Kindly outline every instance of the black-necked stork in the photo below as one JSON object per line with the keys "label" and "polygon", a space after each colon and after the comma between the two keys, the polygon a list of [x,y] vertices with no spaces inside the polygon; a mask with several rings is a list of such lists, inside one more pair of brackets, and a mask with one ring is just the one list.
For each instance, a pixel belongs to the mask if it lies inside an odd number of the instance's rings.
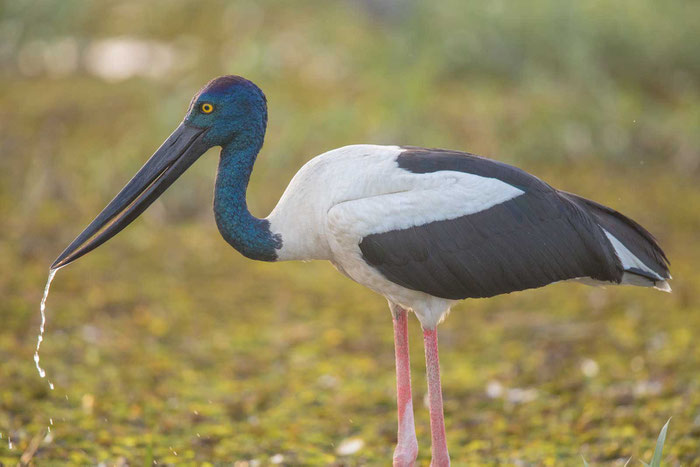
{"label": "black-necked stork", "polygon": [[257,155],[263,144],[267,121],[266,97],[254,83],[237,76],[223,76],[209,82],[192,100],[183,122],[99,215],[53,263],[52,270],[65,266],[108,240],[136,218],[210,147],[222,147],[215,188],[214,209],[218,229],[227,242],[248,258],[266,261],[303,260],[328,260],[343,274],[387,298],[394,323],[398,410],[398,440],[394,456],[394,465],[413,465],[418,452],[411,393],[407,329],[407,311],[413,311],[423,327],[427,370],[433,465],[449,465],[443,415],[436,327],[457,300],[498,295],[542,286],[564,280],[644,286],[670,291],[668,260],[652,235],[634,221],[606,206],[554,188],[539,179],[513,166],[462,152],[399,146],[355,145],[332,150],[310,160],[296,174],[272,213],[265,219],[254,218],[246,207],[246,190]]}

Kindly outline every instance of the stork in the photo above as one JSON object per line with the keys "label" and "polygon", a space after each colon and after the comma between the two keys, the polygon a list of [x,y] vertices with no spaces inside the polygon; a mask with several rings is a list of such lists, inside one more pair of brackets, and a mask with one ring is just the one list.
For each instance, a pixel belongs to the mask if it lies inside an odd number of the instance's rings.
{"label": "stork", "polygon": [[215,219],[220,233],[227,242],[247,258],[264,261],[328,260],[345,276],[386,297],[393,318],[397,385],[398,431],[393,460],[395,466],[414,465],[418,450],[412,402],[406,314],[412,310],[423,327],[432,447],[432,466],[447,466],[450,462],[445,433],[438,353],[437,326],[458,300],[494,296],[568,280],[602,284],[628,284],[670,291],[668,260],[653,236],[640,225],[611,208],[555,188],[516,167],[464,152],[401,146],[354,145],[332,150],[309,160],[293,178],[273,212],[263,220],[252,216],[246,205],[246,191],[256,158],[262,147],[268,121],[266,96],[254,83],[239,76],[222,76],[211,81],[193,97],[183,121],[131,180],[54,262],[51,270],[65,266],[110,239],[134,220],[210,147],[221,146],[214,198]]}

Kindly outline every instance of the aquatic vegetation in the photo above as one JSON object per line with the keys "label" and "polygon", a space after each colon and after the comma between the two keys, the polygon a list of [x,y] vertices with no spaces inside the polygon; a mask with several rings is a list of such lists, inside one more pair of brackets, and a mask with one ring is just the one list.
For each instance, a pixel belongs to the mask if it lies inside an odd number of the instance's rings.
{"label": "aquatic vegetation", "polygon": [[[670,418],[663,427],[660,433],[655,447],[652,456],[651,462],[647,463],[643,461],[640,462],[646,467],[661,467],[662,455],[663,449],[667,433],[668,426],[670,422]],[[589,467],[589,464],[584,457],[583,460],[583,467]],[[629,464],[633,457],[629,457],[623,466],[625,467]]]}
{"label": "aquatic vegetation", "polygon": [[[272,109],[269,134],[251,182],[250,211],[265,216],[300,163],[326,149],[360,141],[451,147],[514,162],[560,187],[618,208],[647,226],[667,246],[674,277],[673,294],[562,284],[487,301],[473,300],[458,306],[440,331],[449,449],[455,460],[467,463],[566,465],[623,465],[630,456],[650,462],[659,426],[673,416],[663,452],[664,465],[693,464],[700,444],[700,345],[699,205],[700,56],[695,48],[697,5],[669,1],[661,11],[652,0],[566,3],[540,0],[530,4],[457,9],[457,1],[416,3],[420,14],[373,14],[352,6],[363,2],[250,2],[7,2],[0,19],[0,208],[3,223],[0,238],[0,462],[14,466],[25,452],[35,463],[172,463],[258,460],[262,463],[368,465],[390,459],[396,430],[391,320],[383,300],[338,276],[330,266],[319,264],[256,264],[237,255],[220,238],[210,208],[216,157],[203,157],[181,183],[106,247],[62,271],[52,285],[46,338],[41,345],[41,364],[56,387],[52,392],[31,361],[41,320],[37,310],[49,263],[133,173],[178,122],[195,84],[229,71],[247,76],[264,86]],[[106,81],[81,65],[90,46],[112,37],[127,37],[173,47],[179,61],[166,75],[140,71],[128,79]],[[426,392],[420,329],[413,318],[409,323],[417,432],[421,446],[428,446],[428,417],[420,405]],[[75,69],[50,65],[55,43],[77,54]],[[424,464],[430,455],[424,447],[418,458]]]}

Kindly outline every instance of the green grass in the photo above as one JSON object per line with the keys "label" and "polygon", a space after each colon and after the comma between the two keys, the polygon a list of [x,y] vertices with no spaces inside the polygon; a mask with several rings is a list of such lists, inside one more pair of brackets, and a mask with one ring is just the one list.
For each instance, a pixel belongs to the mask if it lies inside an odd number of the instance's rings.
{"label": "green grass", "polygon": [[666,439],[668,426],[670,422],[670,418],[663,427],[660,433],[653,453],[652,458],[650,463],[642,463],[647,467],[660,467],[661,465],[663,448]]}
{"label": "green grass", "polygon": [[[668,426],[670,422],[670,418],[663,427],[660,433],[653,453],[652,458],[650,463],[648,463],[641,461],[645,467],[660,467],[661,465],[663,448],[666,439]],[[589,467],[589,464],[584,457],[583,460],[583,467]],[[624,467],[626,467],[632,459],[632,456],[625,462]]]}
{"label": "green grass", "polygon": [[[673,294],[630,288],[595,288],[568,284],[457,305],[439,331],[448,442],[455,464],[581,465],[581,455],[593,465],[624,465],[628,458],[652,460],[657,427],[673,416],[664,454],[665,465],[696,465],[700,440],[700,345],[700,271],[700,186],[700,56],[697,52],[698,5],[672,0],[660,8],[652,1],[503,4],[463,6],[463,2],[419,2],[381,16],[347,2],[201,1],[7,2],[0,4],[0,285],[0,463],[14,466],[25,452],[37,464],[118,462],[167,464],[259,460],[264,464],[280,453],[288,464],[378,465],[391,458],[396,428],[391,320],[384,299],[343,278],[328,263],[262,264],[243,259],[218,236],[210,206],[217,155],[211,150],[132,226],[109,243],[57,274],[49,300],[42,365],[57,388],[51,392],[31,361],[39,325],[38,307],[49,264],[121,187],[181,120],[191,96],[211,76],[239,73],[257,81],[269,96],[270,128],[248,195],[253,213],[263,216],[271,209],[294,172],[313,155],[351,142],[394,143],[462,149],[516,164],[558,187],[615,207],[652,230],[672,260]],[[71,36],[82,54],[96,40],[117,36],[156,40],[175,48],[181,60],[162,77],[105,82],[83,66],[63,76],[42,66],[46,46]],[[429,419],[422,401],[426,391],[420,328],[412,318],[409,326],[420,463],[429,462]],[[339,457],[335,450],[343,440],[357,437],[366,443],[354,456]]]}

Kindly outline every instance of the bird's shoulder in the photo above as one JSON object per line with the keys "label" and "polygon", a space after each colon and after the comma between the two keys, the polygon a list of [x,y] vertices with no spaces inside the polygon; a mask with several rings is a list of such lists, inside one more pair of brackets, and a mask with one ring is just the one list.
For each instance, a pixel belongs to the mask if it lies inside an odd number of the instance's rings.
{"label": "bird's shoulder", "polygon": [[[316,156],[311,159],[301,167],[298,173],[315,173],[327,171],[341,171],[347,175],[351,175],[353,171],[365,171],[375,169],[377,164],[384,163],[391,163],[395,164],[397,157],[405,150],[399,146],[363,144],[356,144],[333,149]],[[350,169],[350,174],[346,171]]]}

